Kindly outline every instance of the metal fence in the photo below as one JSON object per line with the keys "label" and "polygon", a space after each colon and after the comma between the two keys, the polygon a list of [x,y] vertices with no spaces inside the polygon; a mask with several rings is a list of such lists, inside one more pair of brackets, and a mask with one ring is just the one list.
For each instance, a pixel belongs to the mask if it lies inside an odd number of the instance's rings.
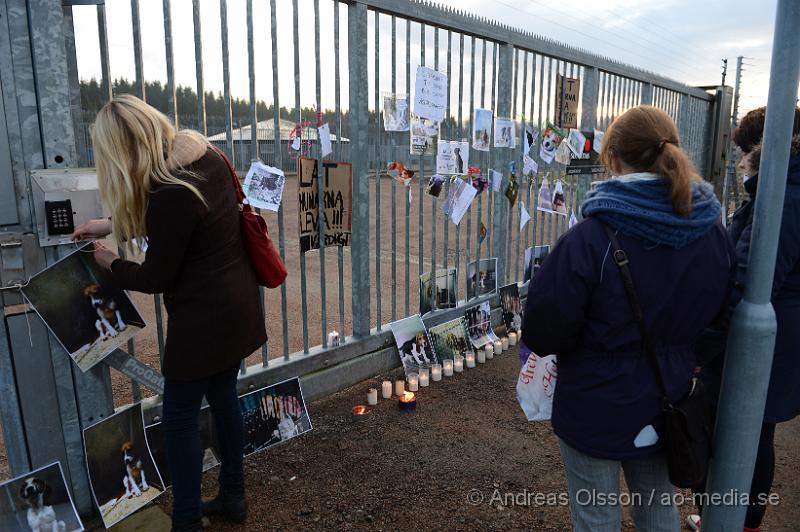
{"label": "metal fence", "polygon": [[[322,85],[333,85],[334,160],[353,163],[352,246],[300,253],[290,185],[278,213],[264,213],[290,271],[290,282],[263,296],[270,339],[256,364],[242,367],[241,386],[246,387],[351,364],[366,353],[385,353],[390,342],[387,323],[416,312],[419,275],[451,266],[458,269],[461,299],[468,283],[467,263],[489,257],[498,258],[498,284],[522,280],[526,247],[554,243],[568,228],[567,217],[537,211],[538,190],[544,179],[563,182],[569,209],[576,211],[589,186],[590,176],[569,176],[564,165],[544,163],[535,147],[530,154],[539,164],[539,172],[524,176],[520,134],[529,123],[541,130],[556,117],[556,74],[580,79],[579,128],[605,130],[614,118],[633,106],[650,103],[667,111],[679,126],[682,143],[705,176],[711,161],[713,94],[591,53],[487,20],[426,2],[403,0],[292,0],[290,20],[279,20],[276,0],[269,0],[271,49],[257,63],[254,42],[253,0],[246,0],[247,16],[240,20],[230,20],[227,0],[218,0],[226,119],[224,131],[208,131],[204,120],[191,123],[176,114],[171,0],[162,0],[170,116],[183,126],[190,125],[209,135],[224,133],[221,143],[241,171],[258,157],[293,174],[296,162],[290,158],[283,140],[259,138],[259,122],[272,121],[272,133],[282,130],[279,116],[256,116],[256,80],[271,78],[275,110],[280,108],[280,85],[294,84],[293,112],[298,124],[310,118],[302,114],[301,83],[315,83],[315,109],[322,109]],[[439,139],[470,139],[475,108],[493,109],[495,117],[513,117],[517,128],[517,148],[473,152],[469,163],[487,177],[491,168],[503,172],[503,191],[509,183],[509,163],[516,162],[520,198],[512,205],[501,191],[480,193],[459,226],[452,225],[441,211],[442,199],[425,194],[426,180],[435,170],[434,157],[409,155],[409,133],[384,132],[381,112],[383,92],[414,94],[413,75],[420,64],[446,73],[449,85],[446,117],[441,126]],[[65,35],[33,25],[33,32],[55,32],[54,38],[65,40],[66,68],[51,73],[53,87],[69,87],[72,112],[63,118],[68,161],[91,161],[91,148],[83,116],[75,103],[77,76],[71,30],[72,9],[96,9],[105,95],[112,96],[105,5],[64,7]],[[231,99],[229,32],[247,31],[250,116],[234,119],[229,112]],[[85,426],[108,410],[110,390],[108,371],[101,369],[87,375],[61,368],[55,382],[69,375],[74,396],[97,412],[96,416],[79,415],[78,426]],[[131,0],[133,56],[139,96],[146,98],[139,0]],[[197,95],[205,92],[200,0],[192,0]],[[387,160],[404,160],[419,176],[409,191],[385,174]],[[319,384],[319,393],[343,386],[369,370],[386,366],[385,357],[335,383]],[[156,347],[163,354],[164,332],[161,298],[154,296]],[[300,40],[300,8],[313,10],[313,35]],[[348,334],[346,345],[329,349],[326,335],[332,328]],[[278,57],[292,57],[294,77],[290,79],[279,76]],[[333,50],[333,68],[323,80],[321,49]],[[294,35],[292,50],[278,49],[278,33],[287,31]],[[26,161],[26,169],[63,164],[49,159],[46,144],[44,160]],[[65,431],[64,449],[78,449],[74,426]],[[466,301],[458,309],[434,313],[431,323],[462,313]],[[533,220],[520,230],[521,204],[530,211]],[[313,48],[314,62],[300,62],[301,47]],[[67,252],[53,248],[46,253],[48,264]],[[29,8],[56,16],[52,9],[34,1]],[[195,117],[205,118],[204,99],[199,98]],[[139,385],[132,381],[132,399],[141,398]],[[12,470],[22,468],[23,459],[12,456]],[[79,473],[72,478],[73,488],[86,481]],[[478,238],[481,223],[489,230],[485,240]],[[21,334],[21,322],[14,319],[12,334]],[[157,415],[157,400],[149,404],[150,417]],[[343,109],[343,87],[347,87],[349,105]],[[54,345],[51,359],[66,356]],[[321,165],[318,145],[312,144],[313,154]],[[347,40],[347,57],[342,56],[342,38]],[[79,471],[82,465],[75,461],[68,470]],[[129,353],[142,352],[131,342]],[[332,17],[320,16],[321,5]],[[48,122],[42,134],[52,133]],[[318,224],[323,242],[324,224]]]}

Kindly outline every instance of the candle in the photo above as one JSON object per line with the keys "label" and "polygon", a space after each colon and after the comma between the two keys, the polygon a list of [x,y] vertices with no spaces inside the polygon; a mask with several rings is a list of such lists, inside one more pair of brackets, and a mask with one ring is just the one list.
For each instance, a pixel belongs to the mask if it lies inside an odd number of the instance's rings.
{"label": "candle", "polygon": [[368,391],[367,401],[368,405],[372,406],[377,405],[378,399],[377,389],[375,388],[370,388]]}
{"label": "candle", "polygon": [[454,368],[454,361],[450,359],[445,359],[443,362],[443,374],[448,377],[453,376]]}
{"label": "candle", "polygon": [[517,339],[518,337],[516,332],[510,332],[508,337],[510,346],[515,346],[517,343]]}
{"label": "candle", "polygon": [[419,385],[419,381],[418,374],[414,373],[410,373],[408,376],[408,389],[413,392],[418,391]]}
{"label": "candle", "polygon": [[509,338],[506,336],[501,339],[502,345],[502,349],[503,351],[507,351],[509,347],[510,343],[509,342]]}
{"label": "candle", "polygon": [[453,368],[455,372],[462,372],[464,368],[464,357],[460,355],[455,355],[453,362]]}
{"label": "candle", "polygon": [[354,421],[363,421],[368,418],[371,411],[367,406],[359,405],[354,407],[351,411],[351,416]]}
{"label": "candle", "polygon": [[437,363],[438,364],[433,364],[431,368],[431,376],[432,380],[436,382],[441,381],[442,377],[442,365]]}
{"label": "candle", "polygon": [[501,354],[503,350],[502,345],[502,341],[498,340],[494,342],[494,348],[493,354],[497,354],[497,355]]}
{"label": "candle", "polygon": [[488,349],[491,345],[487,344],[484,349],[485,359],[489,360],[493,359],[494,355],[494,349]]}
{"label": "candle", "polygon": [[485,350],[481,349],[479,349],[477,353],[477,357],[476,358],[474,354],[473,356],[473,360],[475,360],[479,363],[485,363],[486,359],[486,355]]}
{"label": "candle", "polygon": [[429,373],[427,368],[422,368],[421,370],[420,368],[419,379],[419,386],[424,387],[430,386],[429,385]]}
{"label": "candle", "polygon": [[[473,353],[467,353],[466,356],[466,367],[469,368],[474,368],[476,365],[475,354]],[[479,357],[479,362],[481,361],[480,358],[480,354]]]}
{"label": "candle", "polygon": [[384,380],[382,383],[382,396],[385,400],[386,399],[390,398],[392,395],[392,384],[389,380]]}
{"label": "candle", "polygon": [[490,342],[486,344],[484,348],[487,355],[493,355],[494,353],[494,347],[492,343]]}
{"label": "candle", "polygon": [[338,332],[334,330],[329,333],[328,338],[328,346],[331,347],[339,346],[340,344],[340,337]]}
{"label": "candle", "polygon": [[396,380],[395,382],[394,391],[395,395],[400,396],[404,395],[405,389],[405,384],[404,380]]}
{"label": "candle", "polygon": [[398,405],[400,410],[408,412],[416,409],[417,403],[416,395],[412,392],[404,392],[404,394],[399,397]]}

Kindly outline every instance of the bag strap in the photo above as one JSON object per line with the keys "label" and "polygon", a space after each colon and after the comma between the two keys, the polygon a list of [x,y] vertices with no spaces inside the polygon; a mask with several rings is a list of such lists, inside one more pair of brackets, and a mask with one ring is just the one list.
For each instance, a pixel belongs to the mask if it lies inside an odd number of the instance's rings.
{"label": "bag strap", "polygon": [[224,160],[231,176],[240,211],[246,210],[250,210],[249,204],[245,204],[244,201],[246,197],[245,195],[238,177],[227,155],[219,148],[217,146],[211,145],[212,149]]}
{"label": "bag strap", "polygon": [[621,247],[616,234],[609,226],[603,224],[605,230],[610,239],[613,252],[612,256],[620,271],[627,296],[633,315],[639,329],[644,349],[651,363],[662,397],[662,403],[665,408],[672,408],[652,339],[647,330],[645,325],[643,312],[638,298],[630,269],[628,256]]}

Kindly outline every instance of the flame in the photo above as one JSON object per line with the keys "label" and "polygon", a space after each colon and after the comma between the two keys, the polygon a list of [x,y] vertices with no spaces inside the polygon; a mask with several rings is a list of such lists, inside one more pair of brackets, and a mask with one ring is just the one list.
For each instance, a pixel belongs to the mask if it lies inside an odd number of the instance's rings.
{"label": "flame", "polygon": [[352,413],[355,415],[361,415],[366,414],[369,410],[366,406],[360,405],[358,405],[352,409]]}
{"label": "flame", "polygon": [[410,402],[415,400],[415,394],[412,392],[406,391],[403,396],[398,399],[402,402]]}

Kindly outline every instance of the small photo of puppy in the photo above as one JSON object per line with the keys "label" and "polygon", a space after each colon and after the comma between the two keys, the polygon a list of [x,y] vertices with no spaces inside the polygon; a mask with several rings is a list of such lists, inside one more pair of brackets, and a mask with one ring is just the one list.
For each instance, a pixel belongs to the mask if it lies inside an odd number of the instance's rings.
{"label": "small photo of puppy", "polygon": [[142,468],[142,460],[133,451],[133,443],[128,441],[123,444],[121,450],[125,468],[125,474],[123,478],[123,484],[125,491],[125,497],[140,496],[149,489],[149,485],[147,484],[145,471]]}
{"label": "small photo of puppy", "polygon": [[0,530],[6,531],[35,532],[66,532],[83,531],[83,526],[71,500],[59,462],[55,462],[0,484]]}
{"label": "small photo of puppy", "polygon": [[98,317],[95,323],[95,327],[101,340],[117,337],[118,333],[124,331],[127,327],[118,308],[116,303],[113,299],[105,297],[100,286],[96,284],[91,284],[84,289],[84,295],[88,298],[91,305]]}
{"label": "small photo of puppy", "polygon": [[53,506],[49,504],[49,488],[45,481],[35,476],[32,476],[25,479],[20,490],[19,496],[24,501],[28,508],[27,513],[27,522],[32,532],[63,532],[66,527],[65,522],[57,519]]}

